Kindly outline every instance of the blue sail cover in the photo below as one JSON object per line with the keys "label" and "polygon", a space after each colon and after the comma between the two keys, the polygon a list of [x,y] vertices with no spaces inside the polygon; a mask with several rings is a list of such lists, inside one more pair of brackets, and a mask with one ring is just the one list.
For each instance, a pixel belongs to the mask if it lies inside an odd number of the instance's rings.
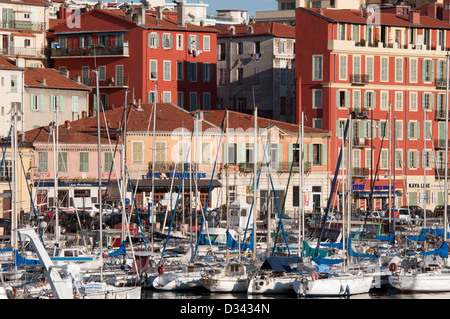
{"label": "blue sail cover", "polygon": [[386,241],[390,243],[394,243],[395,241],[395,233],[393,232],[388,236],[376,236],[377,239],[382,241]]}
{"label": "blue sail cover", "polygon": [[319,265],[332,265],[341,263],[344,261],[341,259],[331,259],[329,258],[315,257],[313,255],[312,260],[315,262]]}
{"label": "blue sail cover", "polygon": [[39,260],[35,259],[27,259],[20,255],[18,251],[15,251],[15,265],[19,266],[20,265],[39,265],[41,264]]}
{"label": "blue sail cover", "polygon": [[292,272],[298,269],[296,268],[298,267],[293,267],[293,265],[297,265],[303,261],[301,257],[276,256],[271,256],[266,258],[265,262],[261,265],[260,269],[270,269],[274,271]]}
{"label": "blue sail cover", "polygon": [[[229,232],[227,232],[227,247],[231,248],[232,249],[239,249],[239,243],[235,240],[233,238]],[[253,251],[254,244],[253,237],[252,235],[251,238],[250,244],[241,243],[241,250],[245,250],[248,249]]]}
{"label": "blue sail cover", "polygon": [[343,249],[343,243],[341,242],[339,243],[322,243],[319,245],[326,247],[338,249]]}
{"label": "blue sail cover", "polygon": [[434,255],[438,255],[443,258],[448,258],[448,246],[447,242],[444,241],[440,247],[439,248],[429,252],[423,253],[420,254],[423,256]]}
{"label": "blue sail cover", "polygon": [[[436,229],[426,228],[422,228],[421,232],[419,236],[407,236],[406,235],[407,239],[417,241],[422,241],[420,242],[426,241],[426,237],[425,236],[426,234],[430,234],[443,237],[444,235],[444,229]],[[447,237],[450,237],[450,235],[447,231]]]}
{"label": "blue sail cover", "polygon": [[379,256],[370,254],[366,254],[358,253],[354,251],[351,245],[351,238],[350,236],[347,243],[347,247],[349,256],[359,258],[369,258],[373,259],[381,257]]}
{"label": "blue sail cover", "polygon": [[120,247],[117,250],[110,253],[108,253],[108,257],[114,257],[124,255],[126,254],[126,241],[122,241],[122,243]]}

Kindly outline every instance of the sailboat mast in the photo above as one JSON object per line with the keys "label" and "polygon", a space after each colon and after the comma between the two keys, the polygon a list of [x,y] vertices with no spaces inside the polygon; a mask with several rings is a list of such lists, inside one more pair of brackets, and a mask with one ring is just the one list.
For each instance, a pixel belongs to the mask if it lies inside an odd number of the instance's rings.
{"label": "sailboat mast", "polygon": [[13,186],[11,212],[11,242],[13,253],[18,249],[18,238],[17,234],[18,222],[17,196],[18,192],[18,180],[17,157],[17,150],[18,146],[17,139],[17,102],[12,102],[13,129],[13,135],[11,147],[13,158],[12,157],[13,173],[12,180]]}
{"label": "sailboat mast", "polygon": [[[103,259],[103,254],[102,250],[103,244],[103,239],[102,212],[102,191],[101,187],[102,183],[101,154],[101,141],[100,136],[101,138],[100,129],[100,108],[101,110],[99,95],[99,71],[95,69],[94,73],[96,74],[96,85],[97,117],[97,132],[98,136],[97,137],[98,144],[98,192],[99,214],[99,231],[100,235],[99,237],[100,255]],[[103,281],[103,265],[100,272],[100,280]]]}
{"label": "sailboat mast", "polygon": [[[230,225],[229,220],[229,207],[230,203],[229,196],[229,180],[228,159],[229,130],[229,113],[227,109],[226,112],[226,148],[224,161],[226,166],[226,225],[227,237],[228,235]],[[228,263],[229,255],[229,247],[230,246],[226,245],[226,260]]]}
{"label": "sailboat mast", "polygon": [[302,221],[301,225],[302,225],[301,247],[303,247],[303,241],[305,237],[305,224],[304,203],[304,192],[303,194],[304,188],[304,114],[302,111],[301,130],[301,137],[299,151],[300,151],[299,158],[300,174],[299,195],[300,212],[301,210]]}
{"label": "sailboat mast", "polygon": [[450,61],[449,54],[448,51],[446,57],[447,61],[446,84],[446,104],[445,117],[446,121],[445,130],[445,156],[444,154],[445,162],[445,172],[444,193],[444,241],[447,242],[448,215],[447,217],[448,211],[448,136],[449,114],[449,79],[450,71],[449,63]]}
{"label": "sailboat mast", "polygon": [[254,114],[254,143],[253,160],[254,164],[253,171],[253,206],[253,257],[253,263],[256,264],[256,229],[257,221],[256,223],[257,218],[256,214],[257,200],[256,191],[257,193],[257,159],[257,132],[258,128],[257,123],[257,107],[255,107]]}
{"label": "sailboat mast", "polygon": [[53,133],[54,161],[54,189],[55,195],[54,193],[55,216],[55,226],[54,228],[55,240],[58,245],[60,241],[59,220],[59,196],[58,183],[59,176],[58,178],[59,155],[59,127],[58,123],[59,103],[59,99],[56,99],[55,108],[56,116],[54,129]]}
{"label": "sailboat mast", "polygon": [[[153,122],[153,141],[152,162],[152,186],[151,215],[151,250],[153,253],[154,249],[154,218],[155,200],[154,185],[155,171],[156,149],[156,112],[157,90],[157,81],[155,84],[155,97],[154,101]],[[184,212],[184,208],[183,206],[183,210]],[[183,221],[184,223],[184,218]]]}
{"label": "sailboat mast", "polygon": [[126,233],[125,229],[126,225],[125,221],[126,219],[126,203],[127,183],[126,160],[126,154],[127,146],[126,148],[127,130],[127,115],[128,97],[127,99],[128,89],[125,93],[124,114],[123,132],[122,151],[122,187],[121,192],[122,190],[122,228],[121,226],[122,241],[124,241],[126,237]]}

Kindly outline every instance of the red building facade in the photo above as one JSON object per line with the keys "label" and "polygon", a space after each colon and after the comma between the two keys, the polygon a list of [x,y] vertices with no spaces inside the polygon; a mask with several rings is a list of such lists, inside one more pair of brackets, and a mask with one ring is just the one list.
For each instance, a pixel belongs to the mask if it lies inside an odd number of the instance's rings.
{"label": "red building facade", "polygon": [[95,108],[96,76],[93,70],[98,70],[100,99],[105,109],[121,105],[125,102],[125,90],[129,91],[128,98],[143,102],[170,102],[189,110],[202,109],[206,110],[215,108],[217,96],[216,81],[216,31],[191,24],[182,25],[177,22],[175,13],[151,13],[145,9],[135,10],[131,8],[126,12],[113,9],[95,9],[82,14],[78,24],[63,23],[54,28],[51,55],[55,69],[93,88],[90,98],[91,111]]}
{"label": "red building facade", "polygon": [[[330,165],[335,169],[342,141],[343,126],[352,113],[351,126],[352,130],[350,162],[355,204],[364,207],[369,204],[378,209],[388,203],[390,187],[397,208],[402,205],[419,205],[430,210],[444,203],[443,183],[445,156],[445,114],[446,54],[450,47],[450,37],[449,10],[440,9],[440,15],[426,16],[403,7],[386,12],[382,9],[374,14],[356,10],[309,9],[301,8],[296,11],[296,45],[297,123],[304,112],[307,125],[323,128],[332,131]],[[368,198],[372,189],[374,200],[369,203]]]}

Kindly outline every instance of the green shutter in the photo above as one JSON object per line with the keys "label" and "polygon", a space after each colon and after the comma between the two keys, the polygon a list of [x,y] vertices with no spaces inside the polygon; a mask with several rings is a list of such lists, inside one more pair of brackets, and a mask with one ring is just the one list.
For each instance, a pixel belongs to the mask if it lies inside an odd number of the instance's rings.
{"label": "green shutter", "polygon": [[426,82],[426,60],[422,59],[422,82]]}
{"label": "green shutter", "polygon": [[224,143],[223,146],[223,164],[226,165],[227,163],[227,143]]}
{"label": "green shutter", "polygon": [[241,144],[237,144],[236,150],[237,154],[236,153],[237,164],[244,163],[246,162],[246,144],[244,143],[245,144],[239,143]]}
{"label": "green shutter", "polygon": [[41,111],[45,110],[44,109],[44,95],[42,94],[40,94],[39,109]]}
{"label": "green shutter", "polygon": [[59,112],[63,112],[63,105],[64,105],[63,101],[63,97],[61,94],[59,97]]}
{"label": "green shutter", "polygon": [[33,110],[34,110],[34,95],[32,94],[30,94],[30,109]]}
{"label": "green shutter", "polygon": [[339,95],[340,91],[338,90],[336,90],[336,107],[340,107],[340,100],[339,102],[340,93]]}
{"label": "green shutter", "polygon": [[278,151],[278,166],[281,170],[282,167],[283,159],[283,145],[281,144],[279,144]]}
{"label": "green shutter", "polygon": [[288,158],[289,168],[293,160],[293,144],[291,143],[289,144],[288,145]]}
{"label": "green shutter", "polygon": [[54,112],[52,111],[54,111],[54,96],[52,95],[50,95],[50,111]]}
{"label": "green shutter", "polygon": [[322,165],[325,166],[327,165],[327,144],[322,144]]}
{"label": "green shutter", "polygon": [[312,163],[311,164],[312,166],[313,160],[313,144],[308,144],[308,162]]}

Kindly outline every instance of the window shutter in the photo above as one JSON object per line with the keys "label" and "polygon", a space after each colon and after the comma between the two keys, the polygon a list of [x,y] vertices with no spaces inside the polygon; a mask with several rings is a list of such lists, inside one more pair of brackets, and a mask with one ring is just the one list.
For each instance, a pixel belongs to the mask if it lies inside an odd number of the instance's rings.
{"label": "window shutter", "polygon": [[34,110],[34,95],[32,94],[30,94],[30,109],[33,110]]}
{"label": "window shutter", "polygon": [[52,111],[54,111],[54,96],[52,95],[50,95],[50,111],[54,112]]}
{"label": "window shutter", "polygon": [[61,94],[59,97],[59,112],[63,112],[64,108],[63,110],[63,97]]}
{"label": "window shutter", "polygon": [[346,107],[349,108],[350,108],[350,90],[347,90],[346,93]]}
{"label": "window shutter", "polygon": [[327,165],[327,144],[322,144],[322,165],[325,166]]}
{"label": "window shutter", "polygon": [[44,110],[44,95],[42,94],[40,94],[39,106],[39,110],[42,111]]}
{"label": "window shutter", "polygon": [[426,82],[426,62],[427,64],[426,60],[423,59],[422,62],[422,82]]}
{"label": "window shutter", "polygon": [[340,91],[338,90],[336,90],[336,107],[340,107]]}

